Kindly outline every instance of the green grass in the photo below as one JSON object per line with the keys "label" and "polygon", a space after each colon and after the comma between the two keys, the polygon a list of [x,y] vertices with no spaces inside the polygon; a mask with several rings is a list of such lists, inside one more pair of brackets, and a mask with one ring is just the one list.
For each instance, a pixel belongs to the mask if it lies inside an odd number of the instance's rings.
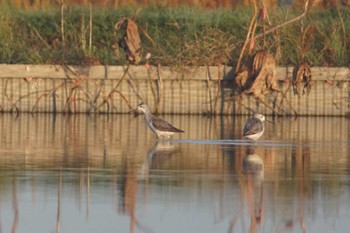
{"label": "green grass", "polygon": [[[84,28],[89,26],[89,8],[71,7],[65,10],[65,45],[59,42],[54,46],[49,43],[54,38],[61,39],[60,22],[60,8],[49,8],[44,11],[24,10],[17,10],[6,7],[2,7],[0,11],[0,63],[67,64],[104,64],[115,65],[126,64],[123,50],[119,51],[120,56],[115,58],[112,46],[119,36],[114,29],[114,25],[121,17],[130,17],[136,12],[136,8],[117,8],[113,9],[93,8],[93,32],[91,54],[88,49],[89,31],[82,33],[82,18],[84,18]],[[252,8],[204,10],[189,7],[167,8],[147,7],[142,10],[136,19],[137,24],[151,37],[154,45],[140,30],[143,52],[152,52],[151,63],[171,66],[194,65],[194,66],[223,64],[232,65],[236,64],[247,29],[252,12]],[[305,54],[305,60],[314,66],[348,66],[350,62],[350,39],[348,31],[350,27],[350,8],[339,13],[335,10],[321,11],[313,11],[301,20],[282,28],[266,37],[268,51],[276,56],[278,65],[290,65],[299,62],[301,58],[300,40],[303,28],[312,23],[309,48]],[[269,29],[298,15],[302,12],[289,8],[277,8],[268,14],[272,25],[265,26]],[[256,40],[257,49],[262,47],[262,38]],[[85,34],[86,48],[82,47],[83,34]],[[260,21],[256,34],[262,33]],[[340,22],[342,17],[344,25]]]}

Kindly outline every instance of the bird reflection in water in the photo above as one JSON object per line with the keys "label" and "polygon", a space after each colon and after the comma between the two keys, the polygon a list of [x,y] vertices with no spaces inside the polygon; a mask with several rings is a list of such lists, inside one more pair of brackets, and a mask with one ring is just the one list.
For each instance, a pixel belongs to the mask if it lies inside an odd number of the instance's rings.
{"label": "bird reflection in water", "polygon": [[148,227],[143,225],[136,216],[136,205],[138,192],[137,191],[137,187],[138,185],[136,172],[135,167],[127,162],[125,162],[122,174],[119,178],[118,184],[118,212],[122,214],[130,215],[130,228],[129,233],[135,233],[136,227],[142,231],[140,232],[152,232]]}
{"label": "bird reflection in water", "polygon": [[[137,195],[143,194],[137,192],[139,183],[138,180],[148,180],[149,175],[149,171],[152,164],[156,163],[160,164],[167,160],[174,154],[179,151],[170,141],[156,141],[152,148],[148,151],[145,159],[141,165],[139,169],[133,164],[129,164],[128,162],[125,162],[122,174],[119,179],[119,183],[118,188],[119,198],[118,209],[120,213],[130,215],[130,233],[135,232],[135,226],[143,232],[153,232],[149,227],[142,224],[136,217],[136,213],[135,206],[136,208]],[[140,199],[145,199],[146,193],[148,191],[145,191]],[[143,190],[148,190],[145,186]]]}
{"label": "bird reflection in water", "polygon": [[141,180],[147,180],[149,176],[149,171],[152,164],[154,165],[158,165],[170,159],[172,156],[180,151],[171,141],[161,141],[157,140],[152,147],[148,152],[146,157],[138,172],[138,178]]}
{"label": "bird reflection in water", "polygon": [[[260,224],[262,220],[262,215],[263,193],[264,169],[264,163],[262,159],[259,155],[255,154],[247,154],[243,160],[243,170],[248,179],[248,204],[252,215],[251,221],[251,228],[255,228],[256,223]],[[254,212],[254,218],[253,216]]]}

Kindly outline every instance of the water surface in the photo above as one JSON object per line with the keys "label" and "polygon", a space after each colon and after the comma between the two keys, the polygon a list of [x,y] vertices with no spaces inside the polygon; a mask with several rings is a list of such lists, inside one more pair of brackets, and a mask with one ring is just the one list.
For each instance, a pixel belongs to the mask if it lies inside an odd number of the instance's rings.
{"label": "water surface", "polygon": [[273,124],[266,124],[266,131],[256,147],[240,138],[246,117],[236,117],[232,116],[212,118],[201,116],[161,116],[187,132],[176,136],[170,141],[157,142],[144,123],[142,117],[135,118],[130,115],[23,115],[6,115],[0,115],[0,232],[144,232],[148,233],[207,232],[347,232],[350,227],[350,147],[349,118],[275,118]]}

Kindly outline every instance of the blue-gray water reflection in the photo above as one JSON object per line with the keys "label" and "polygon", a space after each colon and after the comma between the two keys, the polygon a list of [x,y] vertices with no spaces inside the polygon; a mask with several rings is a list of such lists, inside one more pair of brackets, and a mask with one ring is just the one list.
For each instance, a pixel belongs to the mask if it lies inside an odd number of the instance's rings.
{"label": "blue-gray water reflection", "polygon": [[163,116],[168,120],[186,132],[169,141],[155,141],[155,136],[148,131],[142,119],[126,115],[76,115],[72,116],[56,115],[22,115],[18,117],[7,115],[0,116],[0,232],[179,232],[346,232],[350,225],[350,203],[349,120],[345,118],[277,118],[272,125],[268,125],[265,133],[256,147],[241,139],[241,133],[246,117],[233,117],[211,118],[196,116]]}

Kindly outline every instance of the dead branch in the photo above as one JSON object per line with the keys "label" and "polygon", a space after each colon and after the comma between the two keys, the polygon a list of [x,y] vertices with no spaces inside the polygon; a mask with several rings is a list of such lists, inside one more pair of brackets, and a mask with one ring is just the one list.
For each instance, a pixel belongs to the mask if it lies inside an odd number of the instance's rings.
{"label": "dead branch", "polygon": [[[97,107],[97,111],[99,109],[105,104],[107,105],[107,112],[109,109],[109,104],[110,104],[109,102],[112,98],[114,93],[116,93],[120,95],[121,97],[126,103],[129,107],[131,109],[133,108],[130,104],[126,97],[119,91],[118,90],[114,90],[110,92],[108,96],[104,98],[103,102]],[[111,107],[115,108],[114,106]]]}
{"label": "dead branch", "polygon": [[256,35],[255,38],[256,39],[264,36],[264,34],[266,35],[275,31],[278,29],[283,27],[294,22],[299,20],[305,16],[307,12],[308,8],[309,0],[306,0],[304,7],[303,13],[300,15],[290,20],[283,23],[272,28],[268,30],[263,33]]}

